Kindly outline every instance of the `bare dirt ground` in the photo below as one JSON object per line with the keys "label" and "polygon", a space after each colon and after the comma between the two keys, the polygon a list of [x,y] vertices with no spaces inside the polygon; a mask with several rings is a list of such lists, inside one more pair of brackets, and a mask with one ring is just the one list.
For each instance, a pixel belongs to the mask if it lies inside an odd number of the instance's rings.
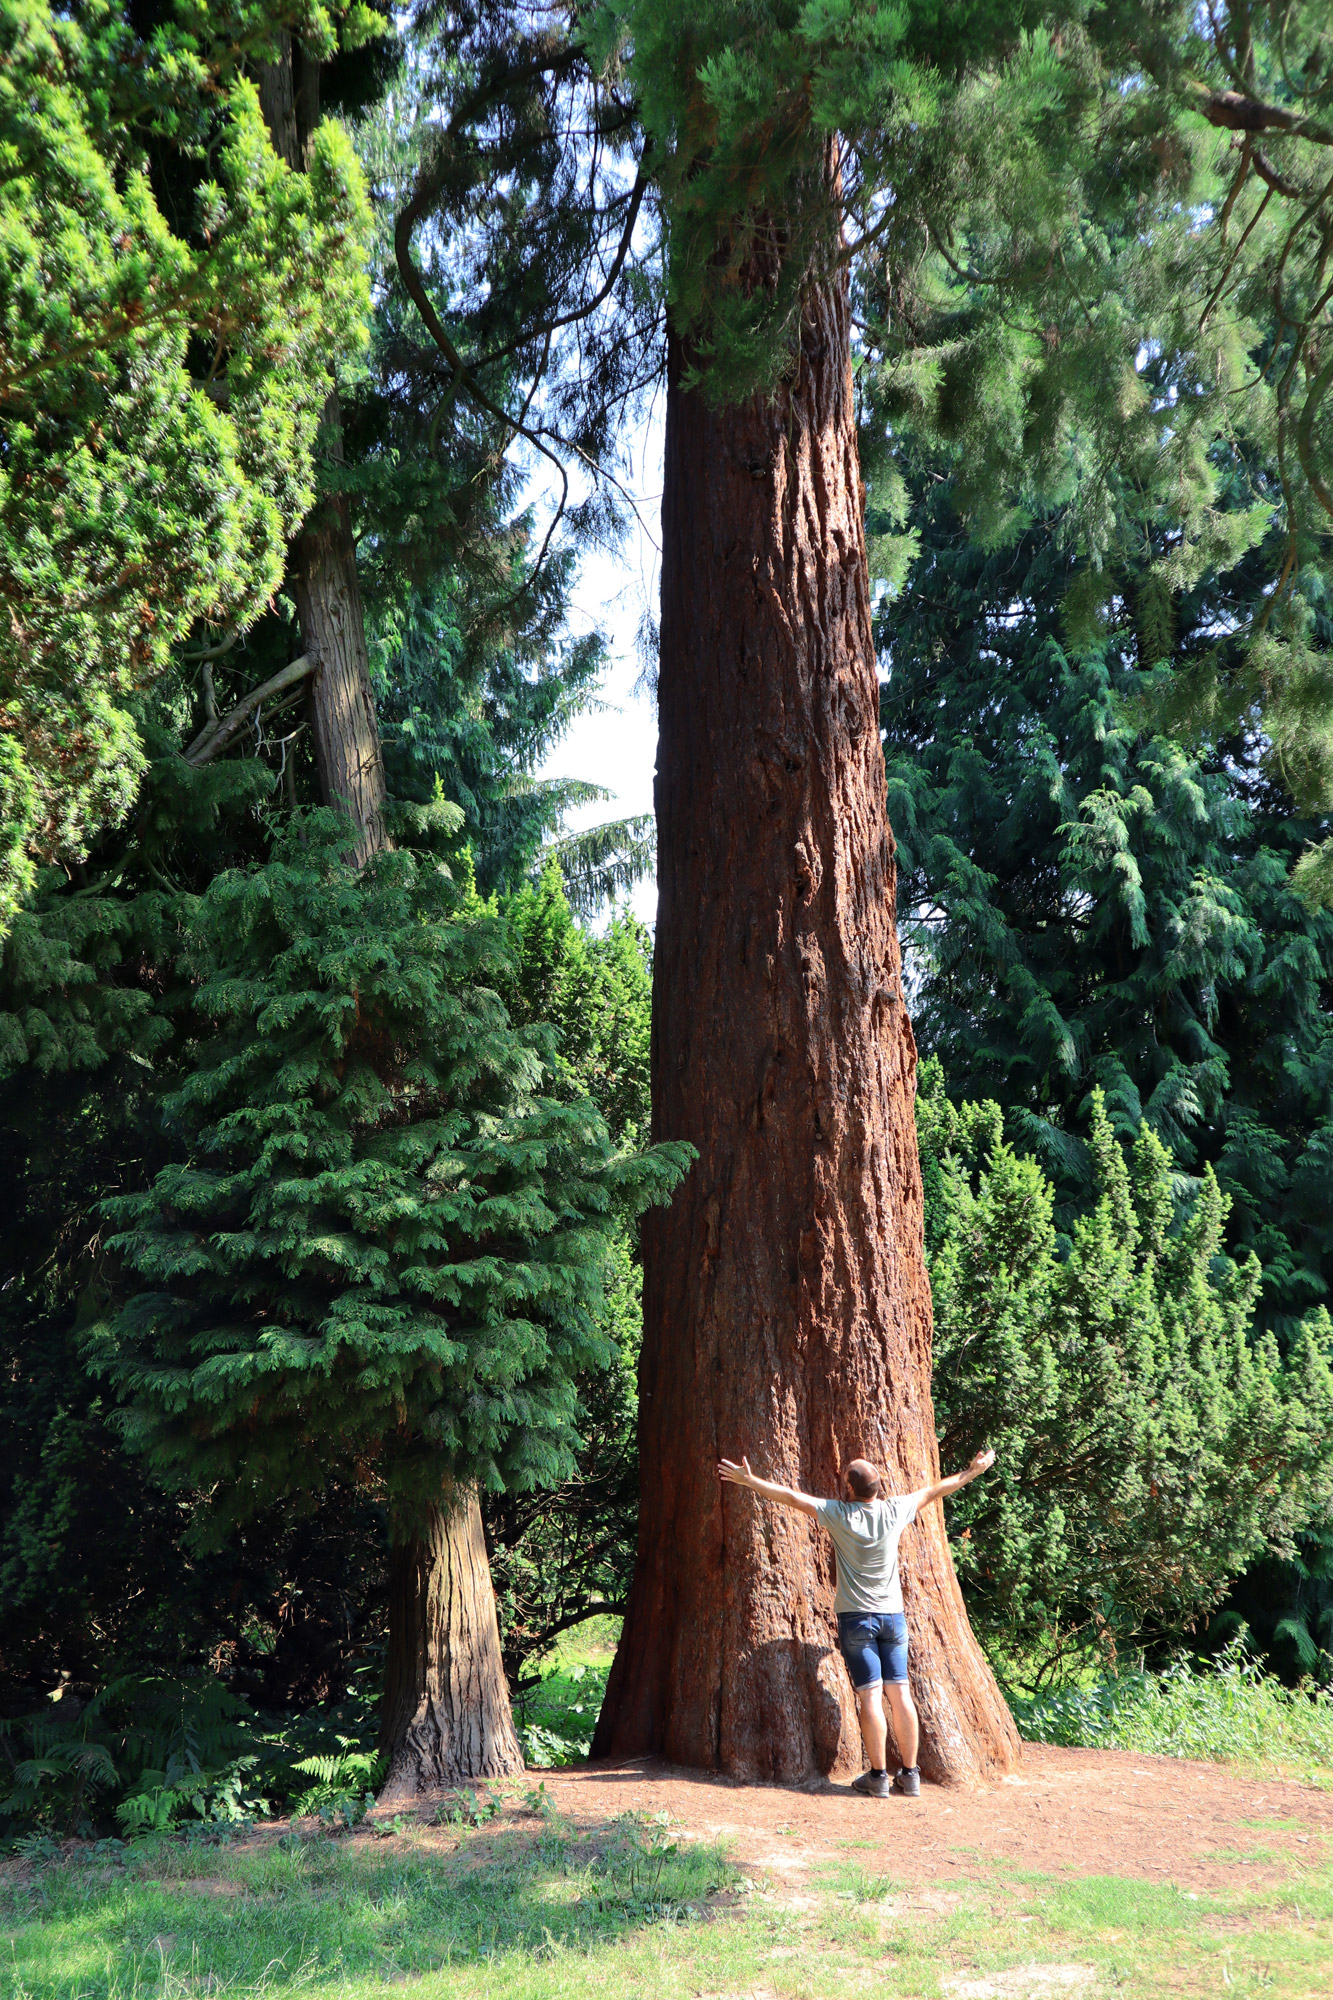
{"label": "bare dirt ground", "polygon": [[1280,1879],[1291,1869],[1333,1856],[1333,1794],[1292,1780],[1240,1778],[1225,1767],[1127,1753],[1029,1745],[1016,1775],[971,1789],[924,1785],[920,1799],[869,1800],[836,1783],[810,1790],[743,1784],[645,1759],[539,1774],[560,1813],[588,1826],[628,1812],[665,1813],[685,1837],[722,1842],[740,1864],[785,1877],[793,1890],[812,1863],[847,1858],[848,1846],[865,1847],[865,1865],[886,1871],[909,1888],[925,1889],[997,1864],[1052,1875],[1113,1875],[1170,1881],[1195,1893]]}

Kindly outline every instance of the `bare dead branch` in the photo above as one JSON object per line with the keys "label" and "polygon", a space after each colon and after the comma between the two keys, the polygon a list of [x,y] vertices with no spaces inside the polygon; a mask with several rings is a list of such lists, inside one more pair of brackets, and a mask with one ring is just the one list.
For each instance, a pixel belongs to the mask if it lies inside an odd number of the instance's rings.
{"label": "bare dead branch", "polygon": [[244,699],[215,725],[206,727],[184,753],[186,762],[194,768],[201,767],[226,749],[241,731],[248,719],[258,707],[316,672],[320,663],[315,655],[306,654],[291,662],[267,681],[249,692]]}

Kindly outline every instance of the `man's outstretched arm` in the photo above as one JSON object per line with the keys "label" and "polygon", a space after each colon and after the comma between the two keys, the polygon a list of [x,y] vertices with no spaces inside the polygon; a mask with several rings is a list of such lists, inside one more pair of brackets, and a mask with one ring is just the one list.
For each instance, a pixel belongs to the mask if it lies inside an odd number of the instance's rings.
{"label": "man's outstretched arm", "polygon": [[989,1469],[995,1462],[995,1451],[987,1449],[977,1454],[963,1472],[951,1476],[916,1493],[917,1513],[933,1502],[947,1498],[960,1490]]}
{"label": "man's outstretched arm", "polygon": [[718,1476],[723,1482],[739,1484],[752,1490],[757,1496],[814,1516],[818,1512],[815,1500],[798,1490],[762,1479],[752,1473],[747,1459],[743,1458],[739,1464],[723,1459],[718,1463]]}

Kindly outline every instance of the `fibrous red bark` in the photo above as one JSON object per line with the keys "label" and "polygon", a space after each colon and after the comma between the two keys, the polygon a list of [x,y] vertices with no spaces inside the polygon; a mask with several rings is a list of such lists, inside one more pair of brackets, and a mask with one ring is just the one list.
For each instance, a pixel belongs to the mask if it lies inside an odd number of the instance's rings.
{"label": "fibrous red bark", "polygon": [[[757,1471],[820,1494],[838,1493],[842,1465],[859,1454],[884,1467],[892,1490],[912,1490],[938,1475],[930,1383],[931,1321],[913,1107],[917,1056],[902,989],[855,427],[845,284],[810,287],[797,364],[780,394],[722,410],[683,385],[680,349],[670,355],[664,481],[657,805],[659,901],[654,970],[652,1076],[655,1137],[691,1139],[700,1159],[671,1205],[644,1221],[645,1320],[641,1375],[641,1528],[629,1609],[594,1746],[596,1754],[653,1754],[746,1777],[791,1781],[858,1770],[863,1761],[850,1686],[836,1650],[831,1547],[814,1522],[717,1483],[716,1457],[748,1455]],[[968,1625],[937,1506],[903,1537],[902,1562],[926,1775],[955,1779],[1007,1769],[1019,1750],[1015,1729]]]}

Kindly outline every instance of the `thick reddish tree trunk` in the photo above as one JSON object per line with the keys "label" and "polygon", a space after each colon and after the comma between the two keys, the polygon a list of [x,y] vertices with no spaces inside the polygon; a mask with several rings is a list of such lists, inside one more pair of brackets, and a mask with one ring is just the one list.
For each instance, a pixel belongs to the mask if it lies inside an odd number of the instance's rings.
{"label": "thick reddish tree trunk", "polygon": [[472,1780],[501,1778],[523,1768],[501,1656],[495,1603],[477,1495],[469,1488],[435,1513],[420,1535],[397,1540],[391,1557],[389,1641],[380,1746],[389,1766],[379,1802],[397,1804]]}
{"label": "thick reddish tree trunk", "polygon": [[[657,783],[659,902],[654,971],[652,1075],[655,1137],[691,1139],[700,1159],[668,1210],[647,1217],[640,1431],[642,1507],[636,1578],[595,1744],[596,1754],[655,1754],[739,1776],[790,1781],[860,1770],[863,1760],[850,1687],[836,1648],[831,1547],[814,1522],[716,1482],[716,1457],[748,1455],[757,1471],[820,1494],[838,1493],[844,1462],[862,1454],[885,1468],[891,1489],[912,1490],[938,1474],[930,1385],[931,1320],[914,1118],[916,1053],[902,988],[853,406],[846,289],[836,284],[811,291],[792,381],[777,397],[719,410],[681,387],[680,354],[672,355],[667,400]],[[903,1536],[902,1559],[925,1773],[950,1780],[1008,1769],[1018,1753],[1017,1733],[969,1629],[937,1506]]]}

